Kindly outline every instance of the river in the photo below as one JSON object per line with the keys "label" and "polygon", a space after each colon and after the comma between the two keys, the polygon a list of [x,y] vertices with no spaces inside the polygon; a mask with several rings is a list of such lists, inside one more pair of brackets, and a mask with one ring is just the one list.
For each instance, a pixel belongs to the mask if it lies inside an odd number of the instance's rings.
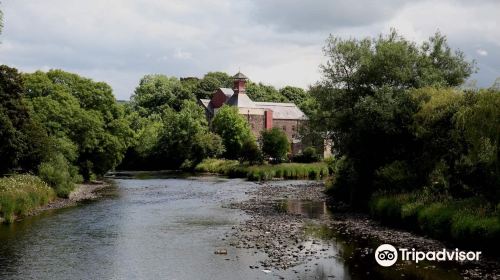
{"label": "river", "polygon": [[[274,279],[278,278],[321,279],[362,279],[370,276],[357,273],[357,264],[352,260],[345,260],[338,257],[341,250],[346,258],[353,258],[344,252],[352,251],[356,244],[335,240],[324,254],[329,255],[318,260],[316,266],[309,270],[304,264],[281,272],[250,268],[266,256],[262,252],[230,246],[225,238],[228,233],[241,222],[249,218],[243,211],[222,206],[248,199],[246,192],[258,188],[257,184],[237,179],[226,179],[215,177],[191,177],[186,178],[138,179],[115,179],[113,186],[104,190],[100,199],[69,208],[47,211],[38,216],[28,217],[14,224],[0,226],[0,279]],[[218,249],[227,249],[228,255],[213,254]],[[313,206],[304,208],[317,211]]]}

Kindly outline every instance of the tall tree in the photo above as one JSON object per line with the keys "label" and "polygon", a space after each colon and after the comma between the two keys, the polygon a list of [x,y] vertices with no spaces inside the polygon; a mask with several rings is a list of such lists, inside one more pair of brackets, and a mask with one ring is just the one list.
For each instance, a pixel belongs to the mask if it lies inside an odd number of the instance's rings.
{"label": "tall tree", "polygon": [[110,87],[104,83],[98,82],[59,70],[52,70],[46,73],[40,71],[24,75],[25,92],[33,109],[35,119],[42,124],[47,134],[55,140],[58,152],[62,153],[70,163],[76,164],[87,181],[92,174],[101,175],[114,168],[121,160],[130,142],[132,133],[122,107],[117,104]]}
{"label": "tall tree", "polygon": [[141,115],[146,116],[155,113],[157,114],[161,112],[166,108],[172,108],[178,112],[181,108],[182,104],[184,100],[194,100],[195,98],[192,92],[182,86],[182,84],[176,77],[170,77],[163,75],[158,74],[154,75],[147,75],[143,77],[131,98],[131,103]]}
{"label": "tall tree", "polygon": [[223,105],[217,112],[211,123],[212,130],[222,138],[225,149],[224,157],[231,159],[237,159],[241,156],[241,152],[244,142],[249,139],[255,140],[252,134],[248,123],[239,113],[237,108],[226,105]]}
{"label": "tall tree", "polygon": [[177,112],[171,109],[165,110],[164,115],[162,118],[163,122],[159,135],[157,150],[161,158],[165,161],[161,166],[172,168],[177,168],[182,164],[187,168],[207,157],[220,155],[223,150],[222,142],[219,136],[213,134],[208,131],[208,124],[202,108],[193,101],[184,101],[181,111]]}
{"label": "tall tree", "polygon": [[0,66],[0,160],[0,173],[4,173],[13,168],[18,166],[19,162],[26,147],[25,136],[24,130],[30,118],[26,104],[23,99],[23,90],[21,76],[17,70],[4,65]]}
{"label": "tall tree", "polygon": [[372,194],[375,171],[381,167],[395,160],[411,160],[414,141],[412,129],[413,116],[418,106],[407,93],[408,89],[430,86],[445,86],[454,87],[463,83],[474,70],[474,64],[465,60],[463,53],[459,51],[452,52],[446,42],[446,38],[438,33],[420,46],[407,40],[393,30],[387,35],[382,35],[374,39],[343,39],[330,36],[324,49],[328,62],[321,66],[323,74],[322,89],[314,92],[318,105],[317,114],[314,118],[322,129],[330,134],[336,151],[339,155],[347,157],[346,164],[354,182],[351,195],[361,201],[365,200]]}
{"label": "tall tree", "polygon": [[233,80],[231,76],[226,73],[222,72],[210,72],[205,74],[203,78],[199,81],[197,88],[195,90],[195,94],[197,98],[201,99],[206,98],[210,98],[215,90],[219,88],[232,88],[233,84]]}

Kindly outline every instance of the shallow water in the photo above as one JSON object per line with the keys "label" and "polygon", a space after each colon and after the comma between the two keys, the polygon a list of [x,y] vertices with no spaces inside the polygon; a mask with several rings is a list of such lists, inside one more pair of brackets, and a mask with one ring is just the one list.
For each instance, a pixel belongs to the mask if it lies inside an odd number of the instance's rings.
{"label": "shallow water", "polygon": [[[250,269],[265,257],[262,253],[247,249],[240,249],[229,246],[224,236],[237,224],[248,217],[240,210],[221,207],[231,202],[247,199],[245,193],[259,185],[237,179],[224,179],[213,177],[194,178],[130,179],[116,179],[115,186],[104,191],[103,198],[71,208],[49,211],[35,217],[30,217],[11,225],[0,225],[0,279],[275,279],[280,276],[289,279],[361,279],[384,278],[398,279],[403,273],[417,279],[456,279],[456,273],[443,268],[411,271],[411,267],[404,271],[381,270],[374,262],[372,257],[360,258],[359,249],[371,245],[366,241],[353,241],[315,225],[313,219],[329,214],[324,204],[294,200],[277,202],[277,210],[304,215],[312,220],[307,233],[322,239],[317,245],[307,240],[304,246],[324,249],[319,256],[299,266],[283,271],[263,272],[264,268]],[[217,249],[227,249],[228,255],[214,255]]]}

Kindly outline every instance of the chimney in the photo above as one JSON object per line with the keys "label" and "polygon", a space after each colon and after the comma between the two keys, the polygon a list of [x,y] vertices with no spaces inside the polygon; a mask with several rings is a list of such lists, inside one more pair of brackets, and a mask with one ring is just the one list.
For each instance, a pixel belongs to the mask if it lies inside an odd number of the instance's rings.
{"label": "chimney", "polygon": [[265,129],[267,129],[268,130],[272,128],[273,124],[273,111],[271,110],[266,110],[265,113]]}
{"label": "chimney", "polygon": [[248,79],[245,75],[240,72],[237,73],[237,74],[233,76],[234,83],[233,90],[235,94],[245,94],[246,92],[246,87],[245,89],[246,83],[246,82]]}

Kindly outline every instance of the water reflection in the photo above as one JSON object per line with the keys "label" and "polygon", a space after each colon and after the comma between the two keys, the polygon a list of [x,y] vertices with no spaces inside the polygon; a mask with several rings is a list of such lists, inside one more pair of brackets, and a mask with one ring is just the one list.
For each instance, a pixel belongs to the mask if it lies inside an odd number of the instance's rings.
{"label": "water reflection", "polygon": [[291,214],[300,215],[311,219],[315,219],[322,218],[329,215],[329,211],[327,208],[326,202],[322,201],[318,201],[295,199],[286,199],[282,200],[278,200],[275,205],[275,207],[278,212],[282,212]]}

